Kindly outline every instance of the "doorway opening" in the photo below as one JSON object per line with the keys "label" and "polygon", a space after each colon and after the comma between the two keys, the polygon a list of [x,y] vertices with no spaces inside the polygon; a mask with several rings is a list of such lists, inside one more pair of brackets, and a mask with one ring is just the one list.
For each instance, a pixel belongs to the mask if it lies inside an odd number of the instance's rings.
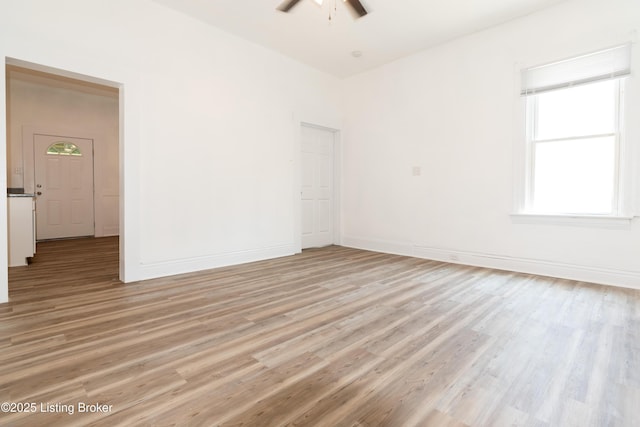
{"label": "doorway opening", "polygon": [[[70,239],[89,236],[96,239],[119,240],[117,261],[120,266],[123,259],[120,226],[122,222],[120,196],[121,166],[121,85],[100,79],[7,58],[5,65],[6,86],[7,164],[7,184],[9,196],[33,197],[36,214],[33,221],[33,239],[39,242]],[[71,239],[64,248],[72,247],[74,243]],[[115,280],[122,271],[120,267],[115,274]],[[35,247],[35,259],[37,261],[38,243]]]}

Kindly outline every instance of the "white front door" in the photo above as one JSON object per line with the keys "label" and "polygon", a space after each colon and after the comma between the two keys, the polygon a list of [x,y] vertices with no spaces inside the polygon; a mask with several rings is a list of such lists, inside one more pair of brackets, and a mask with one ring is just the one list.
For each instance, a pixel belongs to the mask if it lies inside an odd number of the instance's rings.
{"label": "white front door", "polygon": [[36,207],[36,240],[64,238],[94,235],[94,185],[93,162],[93,141],[89,139],[34,134],[34,152]]}
{"label": "white front door", "polygon": [[306,248],[327,246],[334,243],[334,226],[333,222],[334,202],[333,164],[334,154],[334,143],[335,133],[331,131],[302,125],[302,150],[301,154],[302,176],[301,200],[302,214],[302,249]]}

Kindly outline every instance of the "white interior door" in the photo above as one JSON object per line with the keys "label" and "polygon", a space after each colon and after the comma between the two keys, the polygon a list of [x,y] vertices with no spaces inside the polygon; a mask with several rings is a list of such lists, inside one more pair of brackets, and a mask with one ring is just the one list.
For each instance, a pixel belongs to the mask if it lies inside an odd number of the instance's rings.
{"label": "white interior door", "polygon": [[302,126],[301,160],[302,172],[301,204],[302,214],[301,228],[302,232],[302,249],[306,248],[327,246],[334,243],[334,185],[333,181],[334,171],[334,145],[335,133],[331,131],[307,126]]}
{"label": "white interior door", "polygon": [[93,140],[86,139],[34,134],[34,154],[36,205],[36,236],[37,240],[64,238],[94,235],[94,201]]}

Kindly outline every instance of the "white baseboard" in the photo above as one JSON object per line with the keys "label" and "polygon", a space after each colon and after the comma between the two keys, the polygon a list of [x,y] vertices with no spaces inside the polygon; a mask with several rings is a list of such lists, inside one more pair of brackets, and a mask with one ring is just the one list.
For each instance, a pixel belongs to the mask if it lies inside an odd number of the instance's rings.
{"label": "white baseboard", "polygon": [[636,289],[640,289],[640,271],[621,270],[570,264],[552,261],[521,258],[493,254],[436,248],[406,243],[377,240],[343,236],[343,246],[381,252],[410,256],[438,261],[511,271],[600,284]]}
{"label": "white baseboard", "polygon": [[119,231],[119,227],[104,227],[99,233],[97,229],[94,237],[98,238],[99,237],[109,237],[118,236],[120,235]]}
{"label": "white baseboard", "polygon": [[293,244],[289,244],[270,247],[225,253],[207,256],[157,262],[141,263],[135,280],[143,280],[169,276],[205,270],[234,265],[275,258],[292,255],[295,252]]}
{"label": "white baseboard", "polygon": [[414,247],[412,244],[404,242],[396,242],[384,240],[372,239],[367,239],[350,236],[346,236],[342,235],[342,246],[385,253],[415,257]]}

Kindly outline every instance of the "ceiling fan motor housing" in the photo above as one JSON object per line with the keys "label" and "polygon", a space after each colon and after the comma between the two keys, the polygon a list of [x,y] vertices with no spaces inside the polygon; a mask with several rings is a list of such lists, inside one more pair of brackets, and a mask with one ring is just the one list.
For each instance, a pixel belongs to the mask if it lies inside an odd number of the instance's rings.
{"label": "ceiling fan motor housing", "polygon": [[[367,15],[367,11],[359,0],[344,0],[354,11],[358,16],[358,17],[362,17]],[[278,6],[277,10],[284,12],[288,12],[301,1],[299,0],[287,0]]]}

